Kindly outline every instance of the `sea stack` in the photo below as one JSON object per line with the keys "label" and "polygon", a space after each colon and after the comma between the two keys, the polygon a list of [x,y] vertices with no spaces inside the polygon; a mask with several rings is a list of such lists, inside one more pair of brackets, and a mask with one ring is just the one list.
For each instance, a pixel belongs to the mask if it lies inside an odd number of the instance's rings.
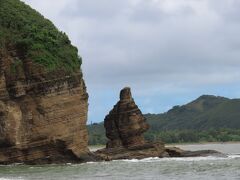
{"label": "sea stack", "polygon": [[131,89],[128,87],[125,88],[120,91],[120,99],[119,101],[110,112],[106,117],[104,121],[104,125],[106,130],[106,135],[109,140],[107,144],[107,148],[125,147],[129,147],[141,145],[145,144],[143,133],[147,131],[149,127],[149,126],[146,122],[146,120],[142,113],[138,107],[135,103],[133,97],[132,99]]}
{"label": "sea stack", "polygon": [[114,107],[106,117],[104,121],[104,125],[106,130],[106,135],[109,140],[107,143],[106,148],[97,151],[95,154],[101,158],[105,160],[128,159],[140,159],[150,157],[162,157],[168,155],[165,151],[164,143],[160,142],[154,143],[145,142],[143,135],[149,128],[145,118],[142,113],[138,107],[135,103],[131,93],[131,90],[128,86],[120,91],[120,99]]}
{"label": "sea stack", "polygon": [[149,128],[145,118],[138,107],[135,103],[131,93],[131,90],[128,86],[120,91],[120,99],[114,107],[106,117],[104,121],[104,125],[106,130],[106,135],[109,140],[106,145],[106,148],[98,150],[94,154],[100,159],[108,161],[112,160],[125,159],[142,159],[152,157],[157,157],[161,158],[166,157],[193,157],[198,156],[219,155],[223,155],[216,151],[207,150],[199,151],[191,152],[193,151],[185,151],[176,147],[165,147],[164,142],[145,142],[143,135]]}
{"label": "sea stack", "polygon": [[80,162],[86,158],[89,154],[88,145],[88,138],[86,126],[88,107],[88,96],[80,67],[81,63],[81,59],[78,55],[77,48],[72,45],[66,34],[59,31],[52,23],[37,12],[19,0],[9,0],[5,1],[1,0],[0,13],[0,116],[0,164],[19,163],[39,164],[44,163]]}

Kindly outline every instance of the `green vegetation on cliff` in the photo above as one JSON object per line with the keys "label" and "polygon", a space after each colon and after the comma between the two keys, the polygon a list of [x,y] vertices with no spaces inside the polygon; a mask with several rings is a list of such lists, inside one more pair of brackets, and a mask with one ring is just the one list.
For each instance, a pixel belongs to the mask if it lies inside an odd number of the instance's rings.
{"label": "green vegetation on cliff", "polygon": [[[228,141],[240,141],[240,99],[229,99],[221,97],[212,96],[204,95],[195,100],[194,101],[182,106],[176,106],[167,112],[162,114],[146,114],[147,121],[150,125],[149,131],[145,133],[145,138],[150,141],[162,140],[167,143],[201,142]],[[106,140],[105,135],[105,131],[103,125],[103,123],[88,125],[89,135],[89,144],[95,145],[96,144],[105,144]]]}
{"label": "green vegetation on cliff", "polygon": [[0,49],[15,49],[21,54],[21,58],[29,59],[38,64],[42,65],[49,71],[60,70],[64,70],[68,72],[73,72],[79,70],[81,63],[81,59],[78,55],[78,51],[76,47],[72,46],[70,41],[66,34],[59,31],[50,21],[46,19],[40,14],[29,6],[19,0],[0,0]]}

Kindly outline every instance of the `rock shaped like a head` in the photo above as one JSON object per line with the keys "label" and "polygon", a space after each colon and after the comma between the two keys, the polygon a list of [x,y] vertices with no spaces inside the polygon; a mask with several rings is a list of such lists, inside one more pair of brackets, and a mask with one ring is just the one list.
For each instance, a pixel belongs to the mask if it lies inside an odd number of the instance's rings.
{"label": "rock shaped like a head", "polygon": [[120,101],[129,101],[133,100],[131,92],[131,88],[130,87],[127,87],[123,88],[120,92]]}

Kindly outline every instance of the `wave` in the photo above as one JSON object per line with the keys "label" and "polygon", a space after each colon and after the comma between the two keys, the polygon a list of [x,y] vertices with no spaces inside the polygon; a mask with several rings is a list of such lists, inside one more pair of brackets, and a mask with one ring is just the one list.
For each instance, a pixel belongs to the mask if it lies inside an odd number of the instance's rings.
{"label": "wave", "polygon": [[[215,156],[197,157],[178,157],[172,158],[174,157],[164,158],[153,157],[142,159],[133,159],[115,160],[111,161],[93,162],[89,162],[78,164],[67,163],[64,165],[69,166],[83,166],[87,164],[91,165],[92,164],[108,164],[112,162],[127,162],[132,163],[145,162],[149,163],[153,162],[157,162],[176,161],[187,161],[191,162],[198,161],[204,161],[225,160],[240,159],[240,154],[229,154],[225,156]],[[24,166],[24,164],[20,164],[21,163],[17,164],[5,165],[0,165],[0,167],[7,167]],[[45,166],[31,166],[30,169],[37,167],[38,168],[42,168]],[[50,166],[59,166],[56,164],[50,164],[52,165],[47,165]],[[0,180],[5,180],[5,179],[0,177]]]}
{"label": "wave", "polygon": [[209,156],[203,157],[181,157],[177,158],[179,157],[173,158],[156,158],[158,157],[152,158],[147,158],[139,160],[137,159],[120,160],[118,161],[129,162],[135,163],[142,162],[155,162],[164,161],[162,162],[167,161],[203,161],[212,160],[210,161],[219,160],[225,160],[234,159],[238,159],[240,158],[240,154],[229,154],[231,155],[226,155],[226,157]]}
{"label": "wave", "polygon": [[232,154],[228,155],[228,157],[233,159],[240,158],[240,154]]}

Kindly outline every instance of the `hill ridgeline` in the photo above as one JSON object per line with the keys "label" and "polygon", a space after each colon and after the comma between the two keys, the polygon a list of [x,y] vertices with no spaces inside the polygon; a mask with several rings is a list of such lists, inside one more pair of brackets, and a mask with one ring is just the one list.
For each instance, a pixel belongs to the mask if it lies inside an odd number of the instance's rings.
{"label": "hill ridgeline", "polygon": [[[147,114],[143,115],[147,118],[147,121],[150,126],[150,130],[145,133],[145,138],[150,141],[154,141],[160,139],[167,143],[190,142],[222,141],[240,141],[240,99],[230,99],[222,97],[208,95],[204,95],[185,105],[179,106],[175,106],[166,113],[158,114]],[[103,123],[96,124],[88,125],[89,135],[89,140],[90,144],[104,144],[106,140],[105,135]]]}

